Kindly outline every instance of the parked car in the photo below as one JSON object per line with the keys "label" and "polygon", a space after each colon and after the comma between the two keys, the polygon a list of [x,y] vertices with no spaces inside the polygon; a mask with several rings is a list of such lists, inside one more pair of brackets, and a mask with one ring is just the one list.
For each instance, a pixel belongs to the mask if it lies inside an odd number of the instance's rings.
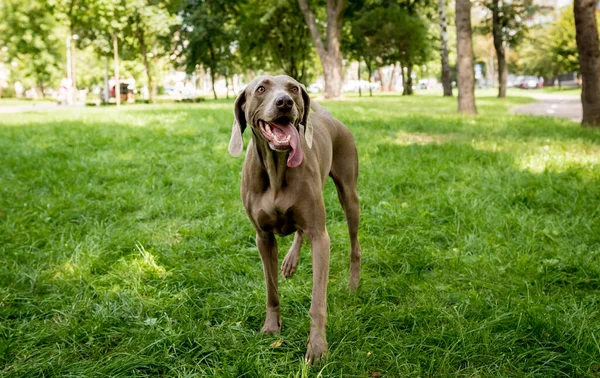
{"label": "parked car", "polygon": [[536,77],[534,76],[527,76],[523,78],[523,79],[519,84],[519,88],[526,89],[534,89],[541,88],[543,84],[543,82]]}

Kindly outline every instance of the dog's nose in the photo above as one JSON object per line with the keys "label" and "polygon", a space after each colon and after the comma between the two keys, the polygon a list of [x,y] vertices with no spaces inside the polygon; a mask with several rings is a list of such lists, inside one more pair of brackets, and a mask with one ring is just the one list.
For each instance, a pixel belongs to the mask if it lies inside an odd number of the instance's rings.
{"label": "dog's nose", "polygon": [[294,103],[293,102],[292,98],[288,95],[282,95],[276,98],[276,105],[278,109],[285,111],[290,111]]}

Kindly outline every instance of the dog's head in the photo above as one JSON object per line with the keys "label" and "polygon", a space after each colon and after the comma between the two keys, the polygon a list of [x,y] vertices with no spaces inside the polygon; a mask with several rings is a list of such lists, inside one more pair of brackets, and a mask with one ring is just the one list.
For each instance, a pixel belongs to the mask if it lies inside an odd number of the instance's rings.
{"label": "dog's head", "polygon": [[265,141],[273,151],[289,152],[287,163],[288,167],[296,167],[301,164],[303,157],[302,145],[300,137],[300,125],[303,125],[305,140],[309,148],[312,146],[312,126],[309,121],[310,99],[304,87],[295,80],[288,76],[283,75],[279,76],[262,76],[255,79],[241,92],[235,103],[234,112],[235,116],[229,148],[229,152],[234,156],[238,156],[243,150],[242,135],[248,123],[252,127],[255,135]]}

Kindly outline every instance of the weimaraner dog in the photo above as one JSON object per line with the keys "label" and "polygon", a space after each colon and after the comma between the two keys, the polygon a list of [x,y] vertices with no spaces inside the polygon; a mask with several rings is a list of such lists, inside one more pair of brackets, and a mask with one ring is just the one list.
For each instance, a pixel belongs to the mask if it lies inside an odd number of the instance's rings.
{"label": "weimaraner dog", "polygon": [[326,326],[326,307],[330,252],[330,240],[326,227],[326,215],[322,191],[328,175],[333,178],[347,221],[351,244],[349,289],[355,290],[359,284],[361,251],[358,240],[359,212],[359,201],[356,189],[358,174],[358,158],[354,140],[349,130],[323,107],[311,101],[304,87],[289,76],[262,76],[252,80],[235,101],[235,115],[229,149],[232,156],[239,156],[243,149],[242,135],[248,124],[253,136],[248,146],[242,173],[241,196],[247,213],[256,230],[256,242],[262,261],[266,283],[266,317],[262,333],[279,333],[281,327],[278,288],[278,250],[275,235],[284,236],[295,232],[294,241],[281,266],[281,274],[285,279],[295,274],[304,237],[309,239],[312,249],[313,273],[312,303],[310,308],[311,326],[305,359],[311,363],[327,355]]}

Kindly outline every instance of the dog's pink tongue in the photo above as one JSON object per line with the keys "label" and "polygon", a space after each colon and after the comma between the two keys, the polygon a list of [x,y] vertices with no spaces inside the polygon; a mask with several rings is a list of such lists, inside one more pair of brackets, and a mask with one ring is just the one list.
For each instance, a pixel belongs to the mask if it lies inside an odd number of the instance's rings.
{"label": "dog's pink tongue", "polygon": [[287,162],[287,166],[293,168],[297,167],[302,163],[303,159],[303,153],[301,145],[300,138],[298,131],[291,121],[287,123],[275,123],[276,126],[287,135],[291,136],[290,140],[290,144],[291,150]]}

